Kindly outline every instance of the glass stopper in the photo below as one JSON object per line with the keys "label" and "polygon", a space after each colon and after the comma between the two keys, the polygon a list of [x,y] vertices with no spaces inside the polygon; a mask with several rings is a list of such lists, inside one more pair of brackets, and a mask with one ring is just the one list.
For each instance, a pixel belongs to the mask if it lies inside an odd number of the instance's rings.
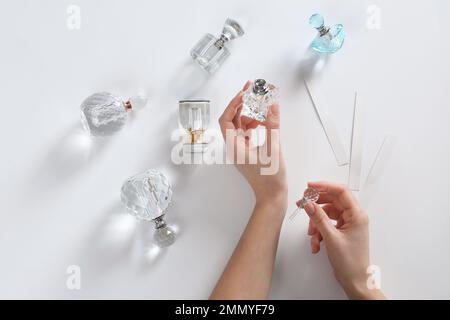
{"label": "glass stopper", "polygon": [[148,98],[147,96],[143,95],[137,95],[129,98],[128,103],[130,103],[132,109],[136,110],[140,110],[144,108],[147,104],[149,99]]}
{"label": "glass stopper", "polygon": [[291,215],[289,219],[292,220],[297,214],[301,209],[304,209],[305,205],[310,202],[316,203],[318,201],[320,193],[315,189],[313,188],[307,188],[304,192],[302,199],[296,202],[297,208]]}
{"label": "glass stopper", "polygon": [[310,25],[315,28],[319,30],[323,28],[324,26],[324,19],[322,15],[318,14],[314,14],[310,17],[309,21]]}
{"label": "glass stopper", "polygon": [[154,239],[156,243],[159,247],[167,247],[171,245],[175,242],[176,238],[176,234],[173,229],[167,226],[166,222],[164,221],[163,216],[161,216],[154,220],[155,224],[155,228]]}
{"label": "glass stopper", "polygon": [[228,40],[232,40],[240,37],[244,35],[244,31],[240,24],[236,21],[232,19],[228,18],[225,23],[222,33]]}

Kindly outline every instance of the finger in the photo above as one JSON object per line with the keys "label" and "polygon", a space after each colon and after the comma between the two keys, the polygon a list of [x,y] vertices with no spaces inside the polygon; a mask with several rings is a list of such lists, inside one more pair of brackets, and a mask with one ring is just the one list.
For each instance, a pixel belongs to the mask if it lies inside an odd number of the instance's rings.
{"label": "finger", "polygon": [[312,235],[318,232],[312,220],[310,219],[309,218],[308,234],[309,235],[311,236]]}
{"label": "finger", "polygon": [[330,239],[335,236],[337,232],[335,228],[331,223],[330,219],[324,210],[318,205],[314,203],[310,202],[305,205],[305,210],[308,215],[313,221],[315,226],[318,230],[321,235],[325,240]]}
{"label": "finger", "polygon": [[235,128],[238,129],[243,128],[241,129],[246,130],[243,126],[241,120],[240,114],[242,109],[242,102],[239,107],[238,107],[236,112],[235,117],[234,117],[232,122],[233,122]]}
{"label": "finger", "polygon": [[342,207],[342,209],[353,209],[360,208],[356,200],[350,190],[345,185],[326,182],[308,182],[308,186],[316,189],[320,192],[326,193],[334,199],[333,203],[335,203]]}
{"label": "finger", "polygon": [[254,120],[253,121],[247,124],[246,127],[248,129],[254,129],[259,126],[260,123],[258,121]]}
{"label": "finger", "polygon": [[337,199],[333,196],[325,192],[319,192],[319,197],[316,203],[321,204],[332,203],[337,201]]}
{"label": "finger", "polygon": [[279,129],[280,125],[280,114],[279,105],[275,104],[271,106],[270,106],[266,119],[266,121],[262,123],[266,128],[271,129]]}
{"label": "finger", "polygon": [[262,124],[266,127],[266,143],[268,150],[271,150],[272,143],[279,143],[279,137],[280,119],[280,115],[279,106],[275,104],[271,106],[267,115],[266,121]]}
{"label": "finger", "polygon": [[245,91],[251,86],[252,82],[253,81],[248,80],[245,84],[242,91]]}
{"label": "finger", "polygon": [[344,211],[337,209],[332,203],[328,203],[323,206],[322,207],[322,208],[326,213],[330,219],[338,221],[337,220],[342,216],[343,212]]}
{"label": "finger", "polygon": [[312,236],[310,240],[311,250],[312,253],[315,254],[319,252],[320,250],[320,242],[317,237],[313,236]]}

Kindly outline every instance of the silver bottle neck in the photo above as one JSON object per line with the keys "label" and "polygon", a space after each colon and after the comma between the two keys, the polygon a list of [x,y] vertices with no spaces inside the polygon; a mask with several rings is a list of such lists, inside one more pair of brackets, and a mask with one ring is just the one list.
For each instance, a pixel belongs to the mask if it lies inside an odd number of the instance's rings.
{"label": "silver bottle neck", "polygon": [[317,29],[321,37],[329,33],[330,29],[330,28],[325,26],[321,26],[321,27]]}
{"label": "silver bottle neck", "polygon": [[218,40],[215,40],[217,41],[213,44],[220,50],[224,48],[223,47],[226,45],[224,44],[230,40],[225,34],[222,34]]}
{"label": "silver bottle neck", "polygon": [[153,220],[155,224],[155,229],[158,229],[166,227],[166,223],[164,219],[164,215],[163,215],[159,217],[157,217],[157,218]]}
{"label": "silver bottle neck", "polygon": [[262,79],[258,79],[253,83],[253,87],[252,89],[254,94],[260,95],[264,95],[268,93],[268,90],[266,85],[266,81]]}

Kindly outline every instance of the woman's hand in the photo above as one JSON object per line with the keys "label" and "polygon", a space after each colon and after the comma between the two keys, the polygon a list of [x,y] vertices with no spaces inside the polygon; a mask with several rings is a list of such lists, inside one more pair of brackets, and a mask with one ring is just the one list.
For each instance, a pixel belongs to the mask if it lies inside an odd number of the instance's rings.
{"label": "woman's hand", "polygon": [[256,196],[256,202],[254,210],[236,248],[210,297],[212,299],[263,299],[267,298],[270,287],[280,232],[287,206],[287,188],[285,167],[279,143],[279,111],[278,106],[272,106],[266,122],[262,123],[266,128],[266,144],[261,147],[253,147],[246,131],[256,128],[260,123],[256,121],[240,116],[243,91],[252,84],[248,81],[243,90],[238,93],[225,110],[219,121],[227,148],[227,155],[233,162],[252,187]]}
{"label": "woman's hand", "polygon": [[[343,288],[349,298],[358,299],[384,299],[384,295],[378,290],[369,290],[367,285],[369,261],[369,235],[368,226],[369,222],[367,213],[363,211],[349,189],[345,186],[324,182],[314,182],[307,185],[321,192],[317,204],[309,203],[305,206],[305,210],[310,218],[308,233],[311,237],[311,249],[314,254],[320,251],[320,243],[324,239],[328,257],[333,268],[336,278]],[[332,220],[336,221],[336,225],[332,224]]]}
{"label": "woman's hand", "polygon": [[[230,161],[232,161],[251,186],[255,193],[257,204],[271,201],[275,201],[285,208],[287,205],[287,183],[285,166],[281,151],[279,131],[280,125],[280,119],[279,106],[275,105],[271,106],[266,121],[262,123],[257,121],[240,115],[243,104],[242,99],[243,93],[251,84],[251,82],[247,82],[242,90],[237,93],[225,110],[219,120],[220,125],[227,148],[227,155]],[[250,138],[251,130],[255,129],[260,124],[266,127],[266,141],[264,145],[259,147],[252,146]]]}

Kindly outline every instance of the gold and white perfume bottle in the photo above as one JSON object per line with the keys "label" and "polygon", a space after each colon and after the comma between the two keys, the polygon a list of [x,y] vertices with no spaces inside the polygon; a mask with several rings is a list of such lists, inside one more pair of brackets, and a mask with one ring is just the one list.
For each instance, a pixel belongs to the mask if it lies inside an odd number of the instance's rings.
{"label": "gold and white perfume bottle", "polygon": [[208,143],[205,138],[205,132],[209,124],[210,118],[210,100],[181,100],[179,103],[179,122],[181,126],[187,133],[183,147],[183,152],[194,153],[203,153],[207,151]]}

